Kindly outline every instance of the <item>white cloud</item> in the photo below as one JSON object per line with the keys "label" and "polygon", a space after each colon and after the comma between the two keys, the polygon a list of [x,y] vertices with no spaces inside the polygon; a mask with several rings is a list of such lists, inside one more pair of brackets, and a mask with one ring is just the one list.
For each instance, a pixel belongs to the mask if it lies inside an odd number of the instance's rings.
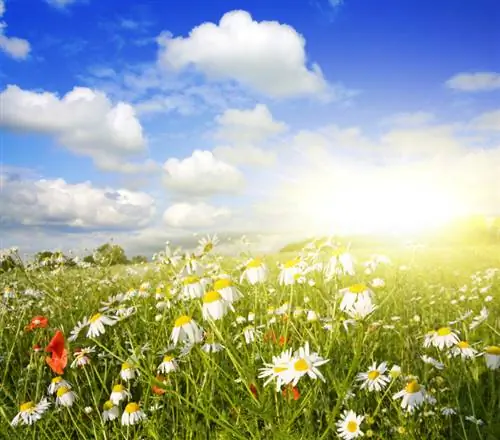
{"label": "white cloud", "polygon": [[197,196],[205,196],[217,193],[231,193],[238,192],[242,187],[244,183],[243,175],[237,168],[214,157],[213,152],[207,151],[195,150],[190,157],[183,159],[171,158],[166,161],[163,166],[164,173],[164,183],[170,188],[183,194]]}
{"label": "white cloud", "polygon": [[235,109],[228,109],[222,114],[216,117],[218,127],[215,133],[215,138],[227,142],[237,144],[257,143],[276,135],[285,132],[288,128],[285,123],[274,120],[272,115],[266,105],[261,104],[257,104],[254,109],[245,110]]}
{"label": "white cloud", "polygon": [[76,3],[77,0],[46,0],[47,3],[51,6],[58,8],[63,9],[68,6],[74,3]]}
{"label": "white cloud", "polygon": [[383,121],[383,123],[392,125],[405,126],[421,126],[426,125],[432,122],[435,118],[433,114],[429,112],[419,111],[417,112],[406,112],[395,114]]}
{"label": "white cloud", "polygon": [[473,119],[471,123],[472,127],[478,130],[500,131],[500,110],[495,110],[493,111],[487,112],[480,115]]}
{"label": "white cloud", "polygon": [[276,154],[274,151],[270,151],[251,145],[243,145],[241,146],[218,146],[213,149],[213,153],[215,157],[233,165],[242,165],[261,166],[265,167],[273,165],[276,160]]}
{"label": "white cloud", "polygon": [[204,203],[197,203],[193,204],[187,203],[177,203],[166,209],[163,215],[164,222],[169,226],[176,228],[190,229],[195,228],[204,228],[216,225],[219,227],[223,226],[222,223],[230,218],[231,212],[227,207],[217,207]]}
{"label": "white cloud", "polygon": [[74,153],[91,157],[97,165],[106,168],[109,163],[123,162],[123,157],[144,153],[146,149],[146,143],[141,125],[132,106],[121,101],[114,105],[104,93],[83,87],[76,87],[61,98],[53,93],[24,90],[14,85],[10,85],[0,93],[3,109],[0,119],[0,126],[20,131],[33,132],[54,136],[60,144]]}
{"label": "white cloud", "polygon": [[160,46],[159,63],[167,69],[178,70],[193,66],[211,79],[224,79],[235,80],[258,91],[274,97],[287,97],[301,95],[316,95],[324,93],[327,87],[319,66],[314,64],[308,69],[305,48],[305,39],[291,26],[274,21],[254,21],[248,11],[236,10],[225,14],[218,24],[206,22],[192,29],[188,37],[174,37],[168,33],[161,34],[158,40]]}
{"label": "white cloud", "polygon": [[124,189],[100,188],[95,187],[89,182],[71,184],[62,179],[55,179],[23,180],[8,174],[0,175],[0,185],[3,189],[0,193],[0,223],[9,225],[44,226],[69,226],[77,228],[135,228],[147,225],[155,211],[155,203],[152,197],[142,192],[134,192]]}
{"label": "white cloud", "polygon": [[447,88],[448,87],[456,90],[473,92],[474,91],[491,91],[496,89],[500,89],[500,73],[494,72],[478,72],[476,73],[462,73],[455,75],[446,81]]}
{"label": "white cloud", "polygon": [[[25,59],[28,55],[31,49],[30,43],[27,40],[16,37],[8,37],[6,34],[7,25],[4,21],[0,21],[0,51],[2,51],[11,57],[18,60]],[[5,4],[4,0],[0,0],[0,20],[6,12]]]}

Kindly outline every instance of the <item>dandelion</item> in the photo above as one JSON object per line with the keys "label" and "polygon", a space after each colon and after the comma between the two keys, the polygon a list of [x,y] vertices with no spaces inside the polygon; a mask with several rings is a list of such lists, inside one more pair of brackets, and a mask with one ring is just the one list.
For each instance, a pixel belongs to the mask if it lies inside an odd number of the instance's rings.
{"label": "dandelion", "polygon": [[109,400],[114,404],[118,406],[120,402],[131,398],[131,395],[123,385],[119,384],[113,386],[111,394]]}
{"label": "dandelion", "polygon": [[495,370],[499,368],[500,368],[500,346],[490,346],[485,349],[484,354],[487,368],[491,370]]}
{"label": "dandelion", "polygon": [[31,425],[40,420],[45,411],[50,407],[50,403],[45,397],[37,404],[31,401],[24,403],[19,407],[19,411],[16,415],[11,422],[11,426],[17,426],[18,424]]}
{"label": "dandelion", "polygon": [[119,416],[119,408],[110,400],[109,400],[104,403],[103,407],[102,416],[104,422],[116,420]]}
{"label": "dandelion", "polygon": [[72,407],[74,403],[77,398],[76,394],[68,387],[67,386],[63,386],[59,388],[58,389],[56,393],[56,406]]}
{"label": "dandelion", "polygon": [[145,413],[141,410],[139,404],[132,402],[126,406],[121,419],[121,424],[125,426],[133,425],[147,418]]}
{"label": "dandelion", "polygon": [[268,269],[264,262],[260,258],[256,258],[251,260],[246,263],[245,268],[241,276],[240,282],[246,279],[249,283],[253,285],[265,282],[268,276]]}
{"label": "dandelion", "polygon": [[171,335],[171,339],[176,346],[179,341],[186,342],[192,344],[201,342],[203,338],[203,334],[202,330],[193,319],[189,316],[183,315],[176,320],[174,324],[174,328]]}
{"label": "dandelion", "polygon": [[95,338],[105,333],[105,326],[112,326],[116,323],[116,319],[105,315],[101,313],[97,313],[92,316],[89,320],[89,328],[87,332],[87,338]]}
{"label": "dandelion", "polygon": [[178,365],[173,356],[165,355],[162,361],[156,370],[160,373],[168,374],[169,373],[178,370]]}
{"label": "dandelion", "polygon": [[401,407],[411,413],[417,408],[422,405],[425,399],[425,388],[419,384],[416,380],[413,380],[408,383],[404,389],[397,393],[393,395],[393,399],[397,399],[402,398]]}
{"label": "dandelion", "polygon": [[219,292],[214,290],[205,294],[203,297],[203,301],[202,314],[205,320],[211,319],[216,320],[222,319],[226,314],[228,309],[233,307],[229,303],[224,300]]}
{"label": "dandelion", "polygon": [[337,434],[344,440],[349,440],[364,436],[364,433],[361,431],[360,426],[364,419],[364,416],[358,416],[354,411],[350,410],[344,410],[343,414],[340,420],[336,422],[337,428]]}
{"label": "dandelion", "polygon": [[377,366],[375,361],[367,372],[358,373],[357,380],[363,382],[360,387],[361,389],[368,388],[368,391],[372,392],[374,391],[378,392],[384,389],[390,381],[390,379],[385,373],[387,370],[387,363],[383,362]]}

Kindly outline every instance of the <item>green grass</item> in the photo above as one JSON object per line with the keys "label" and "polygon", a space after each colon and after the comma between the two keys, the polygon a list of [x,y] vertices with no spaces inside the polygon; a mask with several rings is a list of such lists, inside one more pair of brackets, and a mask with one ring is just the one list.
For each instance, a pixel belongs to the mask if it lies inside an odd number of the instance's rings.
{"label": "green grass", "polygon": [[[353,251],[360,264],[374,253],[386,254],[394,263],[390,266],[380,266],[373,275],[365,275],[361,264],[357,265],[357,275],[326,282],[321,275],[314,275],[315,285],[278,286],[276,262],[288,259],[296,254],[282,254],[266,257],[272,274],[265,285],[239,285],[244,297],[222,321],[211,322],[202,320],[200,300],[173,302],[170,309],[158,311],[154,295],[156,284],[172,282],[174,271],[166,267],[131,276],[123,268],[82,270],[68,269],[55,274],[41,271],[26,274],[22,271],[0,276],[0,287],[13,287],[16,297],[3,300],[0,310],[0,438],[11,439],[260,439],[338,439],[335,424],[345,408],[366,416],[361,430],[371,430],[375,439],[475,439],[492,440],[500,438],[500,372],[486,369],[483,357],[463,362],[459,359],[450,359],[436,348],[422,348],[423,336],[431,329],[447,325],[470,309],[473,316],[452,327],[480,351],[489,345],[500,345],[500,279],[482,280],[477,287],[491,286],[485,294],[472,292],[471,274],[500,266],[500,246],[423,248],[417,251],[401,248],[360,248]],[[45,362],[45,353],[31,350],[34,344],[45,347],[58,328],[68,337],[76,322],[96,313],[106,298],[139,286],[144,281],[151,281],[150,298],[134,298],[125,303],[138,309],[135,314],[106,329],[106,333],[95,340],[88,339],[84,330],[75,342],[66,344],[70,357],[64,376],[79,397],[73,407],[58,409],[53,405],[34,426],[11,427],[10,423],[23,401],[38,401],[45,396],[53,374]],[[326,382],[302,377],[298,384],[300,399],[294,400],[276,392],[273,384],[263,388],[264,379],[257,378],[260,367],[286,348],[298,349],[307,341],[328,363],[319,368]],[[171,345],[170,336],[176,317],[188,313],[227,349],[208,355],[196,345],[187,356],[178,357],[179,371],[169,374],[164,395],[155,395],[151,390],[162,355],[157,354]],[[356,374],[367,370],[374,361],[400,365],[404,375],[415,375],[438,402],[426,405],[408,416],[391,396],[406,385],[402,378],[395,379],[384,393],[375,394],[359,389]],[[113,385],[119,382],[120,366],[134,354],[141,375],[129,385],[133,401],[140,403],[148,418],[135,426],[121,426],[120,420],[104,423],[101,416],[103,403],[108,399]],[[368,282],[375,277],[385,279],[386,287],[376,289],[375,302],[379,307],[366,321],[344,330],[345,314],[339,310],[338,289],[359,282]],[[305,317],[276,316],[276,322],[271,324],[268,308],[282,306],[286,301],[294,309],[299,306],[331,320],[331,330],[325,330],[323,322],[308,322]],[[245,324],[235,324],[236,315],[247,317],[249,312],[255,312],[255,326],[263,326],[256,341],[247,345],[242,335]],[[90,365],[83,368],[69,368],[75,347],[97,346]],[[49,327],[28,332],[23,329],[36,314],[49,317]],[[489,318],[473,331],[468,328],[470,323],[484,305],[489,311]],[[438,370],[420,360],[424,353],[445,363],[444,370]],[[28,287],[45,292],[41,299],[31,299],[22,293]],[[289,340],[284,347],[264,335],[271,331]],[[233,259],[225,261],[235,281],[240,281]],[[455,407],[457,415],[445,418],[440,411],[444,407]],[[485,422],[481,427],[466,420],[465,416],[473,416]],[[464,293],[457,290],[465,284],[470,288]],[[256,398],[250,389],[252,383],[256,388]],[[348,389],[355,397],[346,400]],[[493,301],[485,302],[485,296],[493,296]],[[94,410],[88,415],[84,407]]]}

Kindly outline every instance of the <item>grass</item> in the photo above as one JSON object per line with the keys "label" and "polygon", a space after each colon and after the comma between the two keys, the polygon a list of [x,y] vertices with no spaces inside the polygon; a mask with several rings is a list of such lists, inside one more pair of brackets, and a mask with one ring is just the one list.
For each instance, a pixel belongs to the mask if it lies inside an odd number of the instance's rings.
{"label": "grass", "polygon": [[[486,279],[484,270],[500,266],[500,246],[430,248],[414,251],[393,248],[356,249],[355,258],[361,263],[373,253],[383,253],[392,259],[392,265],[380,265],[373,274],[365,275],[360,263],[355,276],[342,276],[327,282],[321,274],[309,274],[310,283],[278,286],[276,262],[291,258],[294,254],[282,254],[264,259],[272,270],[266,284],[238,286],[244,296],[220,322],[203,320],[200,300],[170,301],[171,308],[157,309],[155,286],[172,282],[177,271],[171,267],[150,265],[136,274],[127,274],[126,269],[63,269],[55,273],[46,271],[18,271],[0,276],[0,287],[9,287],[14,295],[3,300],[0,310],[0,438],[11,439],[257,439],[338,439],[336,423],[347,408],[365,417],[360,429],[374,439],[474,439],[491,440],[500,438],[500,370],[487,370],[483,356],[467,361],[447,357],[445,351],[423,347],[423,338],[429,330],[447,325],[471,309],[471,316],[451,327],[480,352],[489,345],[500,345],[500,275]],[[106,313],[113,316],[119,307],[134,307],[135,313],[111,326],[98,338],[87,338],[85,328],[74,342],[66,342],[70,359],[63,375],[79,398],[71,408],[51,407],[34,426],[9,426],[24,401],[40,401],[55,374],[47,367],[44,349],[58,328],[68,338],[76,323],[97,313],[108,296],[124,293],[146,281],[151,284],[148,298],[134,297],[112,306]],[[260,369],[287,348],[297,349],[306,343],[329,362],[319,368],[326,382],[304,377],[296,384],[301,397],[294,401],[292,392],[276,393],[274,384],[263,387],[264,379],[257,378]],[[167,347],[175,320],[182,315],[191,315],[208,333],[210,338],[226,346],[222,352],[208,354],[198,345],[182,357],[180,344],[173,351],[180,370],[168,374],[164,383],[155,381],[157,368]],[[367,319],[345,329],[346,314],[339,310],[339,289],[360,282],[368,283],[374,278],[383,278],[386,287],[374,289],[377,308]],[[134,426],[121,426],[120,419],[104,423],[101,413],[114,384],[124,383],[148,418]],[[366,371],[374,361],[402,366],[402,376],[394,379],[382,393],[372,393],[360,389],[356,374]],[[405,387],[407,375],[414,375],[437,402],[427,403],[409,416],[391,396]],[[91,363],[82,368],[70,368],[75,348],[95,346],[96,351],[90,355]],[[128,384],[120,379],[121,363],[134,360],[140,375]],[[49,327],[26,331],[25,327],[36,314],[48,317]],[[468,325],[484,306],[489,310],[489,318],[474,330]],[[297,307],[315,311],[322,320],[311,321],[292,313]],[[241,275],[233,260],[223,260],[236,283]],[[247,344],[243,332],[248,325],[256,328],[256,340]],[[444,363],[441,371],[421,360],[424,354]],[[270,314],[268,308],[278,308],[288,302],[290,309],[286,315]],[[248,317],[249,312],[255,313],[255,322],[236,323],[236,316]],[[447,406],[456,409],[457,415],[445,416],[440,411]],[[38,299],[25,294],[25,288],[43,292]],[[471,416],[484,422],[480,425],[465,419]],[[153,384],[165,392],[161,395],[153,393]],[[39,353],[32,350],[35,343],[43,348]],[[470,277],[480,270],[476,283]],[[280,336],[287,340],[283,346],[278,343]],[[210,254],[203,259],[213,261]]]}

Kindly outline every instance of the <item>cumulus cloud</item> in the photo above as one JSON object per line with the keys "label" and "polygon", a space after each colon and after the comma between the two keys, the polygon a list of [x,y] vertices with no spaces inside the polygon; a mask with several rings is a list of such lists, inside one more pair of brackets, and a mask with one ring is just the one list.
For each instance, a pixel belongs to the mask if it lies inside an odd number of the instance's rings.
{"label": "cumulus cloud", "polygon": [[211,79],[225,79],[234,80],[257,91],[275,97],[286,97],[302,95],[320,95],[326,91],[327,84],[318,65],[314,63],[309,69],[305,49],[305,39],[291,26],[274,21],[255,21],[247,11],[236,10],[224,14],[218,24],[206,22],[192,29],[188,37],[174,37],[169,33],[163,33],[157,38],[160,46],[159,59],[160,65],[171,70],[181,70],[191,65]]}
{"label": "cumulus cloud", "polygon": [[163,219],[166,225],[176,228],[190,229],[195,228],[205,228],[213,226],[217,224],[218,228],[224,225],[222,224],[229,219],[231,215],[230,209],[223,207],[217,207],[204,203],[197,203],[193,204],[187,203],[177,203],[166,209],[163,215]]}
{"label": "cumulus cloud", "polygon": [[[7,25],[5,21],[0,21],[0,51],[2,51],[12,58],[19,60],[26,59],[31,49],[30,43],[26,40],[21,38],[15,37],[8,37],[6,34]],[[0,0],[0,19],[2,19],[6,11],[5,4],[4,0]]]}
{"label": "cumulus cloud", "polygon": [[209,151],[195,150],[192,155],[184,159],[171,158],[166,161],[163,166],[164,175],[163,179],[165,184],[171,189],[186,195],[197,196],[206,196],[218,193],[235,193],[242,189],[244,182],[243,175],[237,168],[218,159]]}
{"label": "cumulus cloud", "polygon": [[478,130],[495,131],[500,131],[500,110],[495,110],[488,112],[484,113],[474,118],[471,123],[472,127]]}
{"label": "cumulus cloud", "polygon": [[416,112],[404,112],[393,115],[387,118],[383,122],[383,124],[391,125],[404,126],[421,126],[426,125],[432,122],[435,118],[433,114],[429,112],[420,111]]}
{"label": "cumulus cloud", "polygon": [[90,228],[135,228],[147,225],[155,211],[155,203],[152,197],[142,192],[134,192],[123,189],[101,188],[94,187],[90,182],[71,184],[62,179],[54,179],[24,180],[13,174],[0,174],[0,224],[8,225],[41,226],[66,226],[83,229]]}
{"label": "cumulus cloud", "polygon": [[479,72],[475,73],[460,73],[455,75],[446,81],[446,86],[452,89],[468,92],[481,91],[490,91],[500,89],[500,73],[496,72]]}
{"label": "cumulus cloud", "polygon": [[215,157],[233,165],[246,165],[267,167],[273,165],[276,161],[277,154],[273,151],[266,150],[252,145],[244,145],[240,146],[218,146],[213,149],[213,153]]}
{"label": "cumulus cloud", "polygon": [[146,142],[141,125],[132,106],[124,102],[119,102],[114,105],[104,93],[83,87],[76,87],[61,98],[53,93],[24,90],[15,85],[10,85],[0,93],[3,109],[0,119],[0,127],[21,131],[38,133],[54,136],[60,144],[74,153],[91,157],[97,165],[104,168],[111,162],[122,162],[124,156],[132,156],[146,151]]}

